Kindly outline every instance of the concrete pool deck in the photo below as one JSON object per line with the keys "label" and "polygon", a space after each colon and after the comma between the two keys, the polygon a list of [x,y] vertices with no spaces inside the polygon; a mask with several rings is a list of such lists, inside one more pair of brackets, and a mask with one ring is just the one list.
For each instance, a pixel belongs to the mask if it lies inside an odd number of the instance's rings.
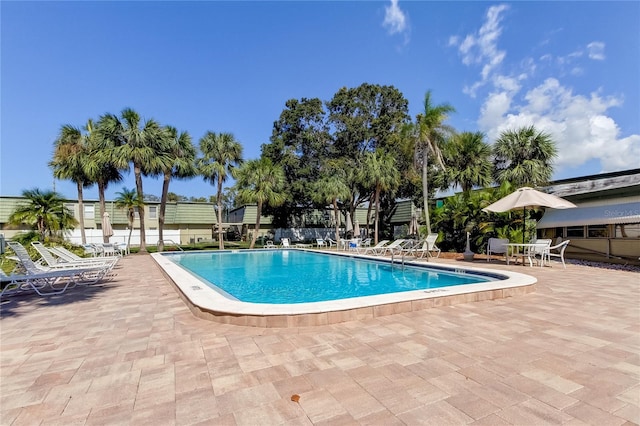
{"label": "concrete pool deck", "polygon": [[[12,297],[0,307],[0,425],[103,424],[208,424],[225,425],[378,424],[382,425],[447,424],[577,424],[610,425],[637,424],[640,420],[640,273],[574,265],[533,268],[491,262],[490,269],[522,272],[538,278],[535,292],[502,299],[477,301],[330,325],[289,328],[262,328],[228,325],[200,319],[192,314],[149,255],[131,255],[122,260],[115,279],[103,285],[69,290],[63,295],[46,298],[29,295]],[[435,264],[456,264],[455,260],[437,260]],[[298,402],[290,401],[293,394],[301,396]]]}

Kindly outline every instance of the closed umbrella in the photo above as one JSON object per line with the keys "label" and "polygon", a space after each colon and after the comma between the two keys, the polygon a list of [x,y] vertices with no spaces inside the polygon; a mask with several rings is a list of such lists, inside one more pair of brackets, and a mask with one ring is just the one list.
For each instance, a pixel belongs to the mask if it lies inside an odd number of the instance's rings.
{"label": "closed umbrella", "polygon": [[[529,187],[522,187],[483,209],[484,211],[493,212],[505,212],[522,208],[525,215],[527,207],[547,207],[557,209],[576,208],[576,205],[562,198],[533,189]],[[524,221],[526,216],[523,216],[523,244],[525,241],[525,235],[526,225]]]}
{"label": "closed umbrella", "polygon": [[345,234],[345,238],[347,238],[347,234],[353,230],[353,227],[351,217],[349,212],[347,212],[346,215]]}
{"label": "closed umbrella", "polygon": [[415,214],[412,214],[412,216],[409,224],[408,235],[412,236],[414,235],[418,235],[419,232],[417,218]]}
{"label": "closed umbrella", "polygon": [[359,238],[360,236],[360,229],[359,222],[357,219],[354,224],[354,238]]}
{"label": "closed umbrella", "polygon": [[107,242],[108,242],[109,238],[114,234],[110,220],[110,217],[108,212],[104,212],[102,218],[102,228],[103,238],[104,236]]}

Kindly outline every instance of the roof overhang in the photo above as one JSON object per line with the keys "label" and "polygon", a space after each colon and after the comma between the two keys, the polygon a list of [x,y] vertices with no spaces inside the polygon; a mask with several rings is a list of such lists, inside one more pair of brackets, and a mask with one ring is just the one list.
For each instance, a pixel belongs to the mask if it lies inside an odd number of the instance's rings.
{"label": "roof overhang", "polygon": [[640,202],[631,202],[633,203],[613,204],[597,206],[581,207],[560,210],[552,209],[547,210],[541,220],[537,223],[537,228],[549,228],[573,226],[640,223]]}

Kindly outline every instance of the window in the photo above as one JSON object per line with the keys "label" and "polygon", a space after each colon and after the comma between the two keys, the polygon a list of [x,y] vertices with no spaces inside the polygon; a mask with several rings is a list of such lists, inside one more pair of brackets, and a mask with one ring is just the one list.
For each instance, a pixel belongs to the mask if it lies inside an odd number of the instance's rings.
{"label": "window", "polygon": [[640,223],[634,223],[632,224],[618,224],[614,225],[614,238],[640,238]]}
{"label": "window", "polygon": [[149,218],[152,219],[156,219],[158,218],[157,211],[157,206],[149,206]]}
{"label": "window", "polygon": [[85,204],[84,207],[84,218],[87,219],[94,219],[95,217],[95,206],[93,205],[89,205]]}
{"label": "window", "polygon": [[70,214],[74,217],[75,217],[75,205],[73,204],[65,203],[64,206]]}
{"label": "window", "polygon": [[607,225],[591,225],[587,227],[587,234],[589,238],[606,238],[609,236],[608,227]]}
{"label": "window", "polygon": [[567,231],[566,234],[567,238],[584,238],[584,227],[582,226],[570,226],[572,227],[567,227]]}
{"label": "window", "polygon": [[134,217],[135,219],[139,219],[140,217],[139,213],[139,209],[138,207],[134,207]]}

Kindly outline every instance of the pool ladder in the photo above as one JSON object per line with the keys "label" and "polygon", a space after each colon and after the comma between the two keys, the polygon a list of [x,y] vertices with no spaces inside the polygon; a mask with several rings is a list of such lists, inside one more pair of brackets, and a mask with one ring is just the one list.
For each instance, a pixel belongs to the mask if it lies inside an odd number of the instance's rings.
{"label": "pool ladder", "polygon": [[180,251],[184,251],[179,244],[175,243],[173,240],[169,239],[164,239],[162,240],[158,240],[157,245],[158,245],[161,243],[163,243],[163,245],[169,245],[174,246]]}

